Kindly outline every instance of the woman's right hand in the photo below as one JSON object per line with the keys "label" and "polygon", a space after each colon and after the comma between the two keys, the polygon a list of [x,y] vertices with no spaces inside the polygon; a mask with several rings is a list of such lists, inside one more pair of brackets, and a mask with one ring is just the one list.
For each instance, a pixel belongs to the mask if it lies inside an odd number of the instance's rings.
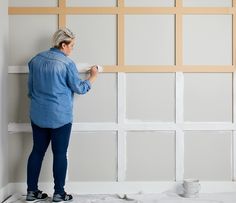
{"label": "woman's right hand", "polygon": [[87,79],[92,83],[96,80],[98,73],[98,69],[96,65],[95,65],[91,67],[89,72],[90,74],[89,78]]}
{"label": "woman's right hand", "polygon": [[90,75],[93,76],[97,76],[98,74],[98,67],[95,65],[91,67],[90,70]]}

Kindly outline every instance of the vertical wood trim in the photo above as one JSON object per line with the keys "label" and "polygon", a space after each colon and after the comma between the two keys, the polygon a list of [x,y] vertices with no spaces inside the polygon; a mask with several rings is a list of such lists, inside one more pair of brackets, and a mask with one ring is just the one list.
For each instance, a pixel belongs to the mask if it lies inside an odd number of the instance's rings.
{"label": "vertical wood trim", "polygon": [[118,123],[118,178],[117,178],[119,182],[121,181],[125,181],[126,177],[126,133],[124,129],[125,125],[126,115],[126,74],[124,73],[119,73],[117,74],[118,80],[118,86],[117,84],[118,92],[118,106],[117,110],[118,118],[117,117]]}
{"label": "vertical wood trim", "polygon": [[[176,59],[176,66],[182,66],[183,62],[183,24],[182,20],[183,16],[182,16],[181,12],[177,12],[175,18],[176,33],[175,40],[175,47],[176,55],[175,53]],[[177,10],[180,10],[182,7],[182,0],[176,0],[176,4]]]}
{"label": "vertical wood trim", "polygon": [[[176,12],[175,21],[176,32],[175,35],[175,64],[178,70],[178,67],[182,66],[183,62],[183,30],[182,32],[183,27],[182,18],[183,16],[181,12]],[[183,129],[178,129],[180,130],[176,130],[176,181],[180,181],[183,180],[184,176],[184,133]],[[182,72],[176,72],[176,124],[180,124],[181,125],[183,123],[184,119],[183,113],[184,113],[183,107],[184,87],[184,76]],[[182,0],[176,0],[176,7],[179,11],[182,7]]]}
{"label": "vertical wood trim", "polygon": [[125,130],[123,130],[119,129],[118,132],[118,163],[118,168],[117,166],[118,172],[117,171],[118,175],[117,180],[119,182],[121,182],[125,181],[126,177],[126,146],[126,138],[127,134]]}
{"label": "vertical wood trim", "polygon": [[176,99],[176,112],[175,110],[176,116],[176,124],[179,125],[179,129],[176,130],[176,181],[180,181],[183,180],[184,176],[184,131],[181,127],[184,121],[184,74],[181,72],[176,72],[176,96],[175,101]]}
{"label": "vertical wood trim", "polygon": [[184,73],[180,72],[176,72],[176,86],[176,104],[176,123],[178,124],[182,124],[184,121]]}
{"label": "vertical wood trim", "polygon": [[184,178],[184,131],[181,129],[177,130],[176,131],[176,181],[182,181]]}
{"label": "vertical wood trim", "polygon": [[[126,177],[126,134],[127,134],[124,130],[124,125],[126,114],[126,80],[125,73],[119,73],[117,74],[118,80],[118,87],[117,85],[118,91],[118,124],[119,128],[118,133],[118,181],[125,181]],[[118,67],[124,65],[124,13],[120,12],[119,12],[117,16],[117,63]],[[124,0],[118,0],[118,9],[121,10],[124,6]]]}
{"label": "vertical wood trim", "polygon": [[125,6],[124,3],[125,5],[124,1],[125,0],[118,0],[118,7],[121,8],[122,6],[122,8]]}
{"label": "vertical wood trim", "polygon": [[66,11],[65,13],[66,7],[66,0],[57,0],[59,1],[58,4],[58,5],[60,9],[60,11],[58,15],[58,28],[65,28],[66,26],[66,13],[65,15]]}
{"label": "vertical wood trim", "polygon": [[[117,55],[118,61],[117,59],[118,66],[120,66],[124,65],[124,42],[125,44],[124,39],[124,14],[121,12],[119,12],[118,15],[118,20],[117,24],[118,22],[117,30],[118,28],[117,33]],[[121,10],[124,6],[124,0],[118,0],[118,9]]]}
{"label": "vertical wood trim", "polygon": [[233,39],[232,48],[232,65],[234,66],[235,72],[236,70],[236,55],[235,57],[236,51],[236,0],[233,0],[232,4],[233,8],[232,21],[233,21],[232,24],[232,41]]}

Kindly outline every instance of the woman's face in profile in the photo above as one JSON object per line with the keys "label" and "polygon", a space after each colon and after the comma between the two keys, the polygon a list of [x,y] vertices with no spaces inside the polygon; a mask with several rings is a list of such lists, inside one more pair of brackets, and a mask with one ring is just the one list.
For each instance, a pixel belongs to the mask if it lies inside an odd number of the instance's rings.
{"label": "woman's face in profile", "polygon": [[62,50],[67,56],[71,54],[73,50],[75,43],[75,39],[72,39],[71,43],[67,45],[68,44],[63,43],[62,46],[61,52]]}

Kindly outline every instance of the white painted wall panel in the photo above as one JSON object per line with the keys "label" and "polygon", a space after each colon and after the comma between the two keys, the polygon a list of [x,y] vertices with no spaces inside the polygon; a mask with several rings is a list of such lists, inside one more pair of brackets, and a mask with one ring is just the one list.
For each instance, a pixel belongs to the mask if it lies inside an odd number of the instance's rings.
{"label": "white painted wall panel", "polygon": [[135,73],[131,74],[127,74],[127,78],[126,85],[127,83],[126,100],[126,105],[127,119],[133,120],[150,121],[158,121],[162,122],[173,121],[175,120],[175,75],[171,73]]}
{"label": "white painted wall panel", "polygon": [[133,131],[127,133],[127,181],[170,181],[175,179],[175,133],[170,131],[148,132],[141,132]]}
{"label": "white painted wall panel", "polygon": [[69,181],[116,181],[117,177],[117,136],[116,132],[83,132],[79,133],[75,133],[71,135],[71,138],[69,150],[69,168],[68,166]]}
{"label": "white painted wall panel", "polygon": [[231,181],[231,152],[232,132],[227,131],[223,132],[209,131],[186,131],[185,134],[185,173],[184,178],[196,178],[202,181]]}
{"label": "white painted wall panel", "polygon": [[185,73],[184,76],[184,121],[211,122],[223,122],[228,121],[228,122],[232,121],[232,73]]}
{"label": "white painted wall panel", "polygon": [[[74,106],[73,110],[74,118],[74,122],[117,122],[117,87],[116,74],[107,74],[100,74],[97,81],[93,84],[91,90],[87,94],[83,95],[79,95],[75,94],[74,101]],[[30,122],[29,117],[29,100],[27,96],[28,90],[27,82],[28,78],[28,74],[8,74],[8,85],[9,89],[8,100],[8,118],[9,122],[21,123],[25,123]],[[81,78],[84,79],[88,77],[81,73]]]}
{"label": "white painted wall panel", "polygon": [[[8,165],[9,173],[9,181],[12,182],[25,182],[26,180],[27,170],[27,166],[28,158],[31,152],[33,144],[32,135],[31,133],[21,133],[17,134],[9,135],[8,140],[9,138],[9,151],[8,149],[9,159]],[[52,170],[52,153],[50,145],[45,155],[43,162],[39,180],[41,182],[48,182],[53,181]]]}
{"label": "white painted wall panel", "polygon": [[76,7],[74,6],[85,7],[115,7],[117,4],[117,0],[98,0],[100,1],[96,0],[67,0],[67,6]]}
{"label": "white painted wall panel", "polygon": [[232,65],[232,15],[184,15],[183,18],[183,61],[184,65]]}
{"label": "white painted wall panel", "polygon": [[28,78],[28,74],[9,74],[8,77],[8,120],[9,122],[22,123],[26,123],[30,122],[29,117],[29,100],[27,96],[28,90],[27,82]]}
{"label": "white painted wall panel", "polygon": [[67,15],[67,27],[71,29],[75,33],[77,38],[77,42],[72,55],[70,56],[78,63],[83,63],[107,65],[115,65],[116,63],[116,16],[112,15]]}
{"label": "white painted wall panel", "polygon": [[174,65],[174,29],[174,15],[126,15],[125,18],[125,64],[128,65]]}
{"label": "white painted wall panel", "polygon": [[51,46],[51,39],[53,34],[57,29],[57,20],[58,20],[56,15],[29,15],[31,16],[23,15],[11,15],[9,18],[9,45],[10,51],[9,58],[9,65],[26,65],[31,58],[36,54],[41,51],[48,50]]}
{"label": "white painted wall panel", "polygon": [[186,7],[231,7],[232,5],[232,0],[183,0],[183,6]]}
{"label": "white painted wall panel", "polygon": [[150,7],[154,6],[163,7],[173,7],[175,3],[175,1],[173,0],[125,0],[125,6],[142,7]]}
{"label": "white painted wall panel", "polygon": [[[74,122],[117,122],[117,79],[116,74],[111,74],[107,73],[105,74],[100,74],[95,82],[92,86],[91,90],[85,95],[75,95],[74,100]],[[84,78],[88,77],[81,73],[81,78],[86,79]]]}
{"label": "white painted wall panel", "polygon": [[9,4],[9,6],[16,7],[36,7],[34,6],[43,7],[56,7],[58,5],[58,1],[56,0],[39,0],[41,1],[33,0],[8,0]]}

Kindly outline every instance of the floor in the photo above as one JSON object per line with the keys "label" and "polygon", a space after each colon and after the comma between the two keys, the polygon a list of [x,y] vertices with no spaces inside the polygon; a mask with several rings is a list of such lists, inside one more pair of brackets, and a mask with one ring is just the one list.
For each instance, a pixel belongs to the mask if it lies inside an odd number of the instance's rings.
{"label": "floor", "polygon": [[[195,198],[185,198],[178,195],[174,193],[162,193],[160,194],[129,194],[125,195],[125,194],[103,195],[73,195],[74,197],[73,203],[128,203],[236,203],[236,193],[228,193],[206,194],[200,194],[199,197]],[[25,203],[25,196],[20,194],[14,194],[4,201],[4,203]],[[45,201],[41,201],[41,203],[51,203],[51,198],[49,198],[49,199]]]}

